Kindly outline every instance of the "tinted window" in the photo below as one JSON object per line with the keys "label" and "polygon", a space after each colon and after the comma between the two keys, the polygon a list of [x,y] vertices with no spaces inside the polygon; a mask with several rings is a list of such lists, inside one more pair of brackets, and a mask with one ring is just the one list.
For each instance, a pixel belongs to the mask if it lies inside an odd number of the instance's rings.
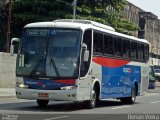
{"label": "tinted window", "polygon": [[93,43],[94,41],[93,47],[93,51],[94,55],[102,55],[103,53],[103,33],[97,32],[99,31],[94,31],[94,38]]}
{"label": "tinted window", "polygon": [[146,62],[149,58],[149,45],[144,45],[144,58]]}
{"label": "tinted window", "polygon": [[112,56],[113,54],[113,37],[110,35],[106,35],[108,34],[104,35],[104,54],[107,54]]}
{"label": "tinted window", "polygon": [[138,60],[144,60],[144,44],[140,43],[138,43]]}
{"label": "tinted window", "polygon": [[124,38],[123,43],[123,51],[122,49],[123,58],[129,58],[130,56],[130,40],[125,40]]}
{"label": "tinted window", "polygon": [[118,57],[121,57],[122,55],[122,39],[118,37],[114,37],[114,55]]}
{"label": "tinted window", "polygon": [[133,41],[131,43],[131,59],[132,59],[136,60],[137,58],[137,43]]}
{"label": "tinted window", "polygon": [[82,50],[81,62],[80,75],[82,77],[84,77],[87,73],[89,69],[91,58],[91,53],[92,39],[92,31],[90,28],[88,31],[87,29],[84,33],[83,40],[83,44],[84,42],[87,46],[87,50],[89,50],[89,60],[87,62],[83,61],[84,54],[84,50]]}

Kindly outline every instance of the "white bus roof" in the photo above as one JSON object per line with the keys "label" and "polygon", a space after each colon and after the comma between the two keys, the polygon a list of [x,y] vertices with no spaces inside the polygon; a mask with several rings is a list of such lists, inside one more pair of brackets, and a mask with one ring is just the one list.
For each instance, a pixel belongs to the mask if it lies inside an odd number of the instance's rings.
{"label": "white bus roof", "polygon": [[29,24],[24,27],[56,27],[71,28],[80,28],[84,29],[83,28],[85,29],[92,25],[93,26],[101,28],[108,30],[114,31],[116,30],[112,27],[96,22],[89,20],[72,19],[71,19],[59,19],[61,20],[57,20],[50,22],[38,22]]}
{"label": "white bus roof", "polygon": [[61,28],[72,28],[81,29],[83,30],[91,28],[97,30],[111,34],[126,38],[141,42],[142,42],[150,44],[149,43],[148,41],[144,39],[140,39],[133,36],[126,35],[121,33],[116,32],[114,28],[110,26],[105,25],[100,23],[89,20],[72,19],[58,19],[60,20],[56,20],[49,22],[39,22],[27,24],[24,28],[40,27],[44,27],[46,28],[50,27],[50,28],[54,27]]}

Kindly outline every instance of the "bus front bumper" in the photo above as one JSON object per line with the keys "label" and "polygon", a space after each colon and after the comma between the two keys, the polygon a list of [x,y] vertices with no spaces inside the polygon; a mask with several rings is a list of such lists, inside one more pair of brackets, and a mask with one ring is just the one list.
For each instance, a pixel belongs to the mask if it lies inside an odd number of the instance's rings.
{"label": "bus front bumper", "polygon": [[24,99],[34,99],[38,100],[36,99],[43,100],[52,100],[67,101],[77,101],[77,96],[76,92],[78,91],[74,90],[42,90],[32,89],[28,89],[16,87],[16,94],[17,98]]}

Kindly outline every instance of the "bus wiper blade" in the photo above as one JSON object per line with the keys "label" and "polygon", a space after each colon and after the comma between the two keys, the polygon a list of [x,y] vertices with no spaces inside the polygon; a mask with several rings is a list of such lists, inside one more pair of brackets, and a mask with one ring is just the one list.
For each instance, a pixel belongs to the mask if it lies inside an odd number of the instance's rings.
{"label": "bus wiper blade", "polygon": [[30,74],[29,76],[32,76],[40,66],[43,62],[42,58],[33,69]]}
{"label": "bus wiper blade", "polygon": [[52,65],[54,69],[57,76],[60,77],[60,75],[58,71],[57,67],[53,58],[50,58],[50,62]]}

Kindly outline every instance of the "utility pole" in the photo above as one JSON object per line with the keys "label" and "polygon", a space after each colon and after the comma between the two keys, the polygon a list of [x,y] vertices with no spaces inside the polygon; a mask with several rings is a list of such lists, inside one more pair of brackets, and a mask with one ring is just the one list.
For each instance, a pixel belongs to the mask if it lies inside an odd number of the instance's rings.
{"label": "utility pole", "polygon": [[74,0],[72,4],[73,6],[73,19],[77,18],[76,17],[76,9],[77,1],[79,0]]}
{"label": "utility pole", "polygon": [[11,25],[10,27],[11,23],[11,12],[12,6],[12,2],[13,1],[9,0],[8,7],[8,21],[7,25],[8,23],[7,28],[7,42],[6,43],[7,47],[6,48],[6,52],[9,52],[10,44],[10,39],[11,29]]}

